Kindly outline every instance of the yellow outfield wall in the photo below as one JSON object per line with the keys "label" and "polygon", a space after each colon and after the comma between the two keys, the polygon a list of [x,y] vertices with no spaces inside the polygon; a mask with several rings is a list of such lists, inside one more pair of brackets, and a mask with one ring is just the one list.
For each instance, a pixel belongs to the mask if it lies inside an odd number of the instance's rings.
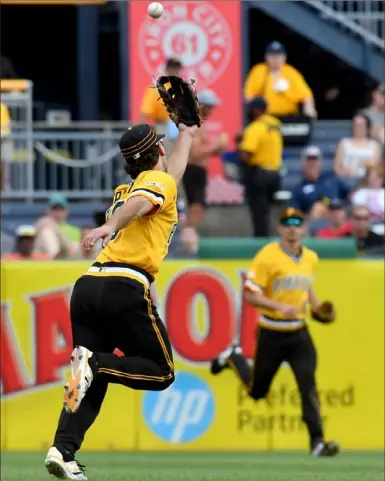
{"label": "yellow outfield wall", "polygon": [[[293,377],[288,367],[283,364],[273,384],[267,401],[253,403],[247,396],[233,372],[225,371],[222,375],[214,377],[209,374],[209,361],[229,344],[235,335],[239,336],[246,353],[252,356],[257,317],[254,309],[244,303],[242,297],[242,277],[248,266],[248,262],[227,260],[196,263],[192,261],[170,261],[165,263],[153,289],[153,296],[167,325],[174,348],[177,368],[176,382],[165,392],[140,393],[115,385],[110,386],[101,414],[87,435],[83,449],[96,450],[237,450],[308,449],[307,431],[301,421],[300,401]],[[3,450],[41,450],[50,447],[61,407],[63,379],[72,347],[69,319],[69,299],[73,283],[89,266],[83,263],[8,263],[2,264],[1,295],[1,369],[2,391],[1,418],[1,442]],[[309,325],[318,351],[318,385],[327,438],[339,439],[344,449],[384,449],[384,263],[377,261],[351,260],[347,261],[325,260],[320,263],[315,287],[321,298],[334,300],[339,317],[333,325],[325,326],[310,321]]]}

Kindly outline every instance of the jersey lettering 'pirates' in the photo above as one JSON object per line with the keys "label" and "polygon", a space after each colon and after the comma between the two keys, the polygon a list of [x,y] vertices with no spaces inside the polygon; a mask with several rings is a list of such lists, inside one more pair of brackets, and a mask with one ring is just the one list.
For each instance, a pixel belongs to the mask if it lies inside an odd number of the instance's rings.
{"label": "jersey lettering 'pirates'", "polygon": [[[167,254],[172,238],[177,226],[178,219],[176,202],[177,198],[177,188],[174,179],[168,174],[162,171],[153,170],[142,172],[132,184],[119,186],[115,191],[113,203],[106,213],[107,219],[130,198],[136,196],[143,196],[152,202],[154,208],[149,214],[131,223],[122,230],[115,232],[111,240],[98,256],[95,263],[112,263],[129,265],[143,270],[153,278],[158,273],[161,262]],[[131,274],[115,272],[114,275],[120,275],[141,280],[135,274]],[[102,272],[87,272],[88,275],[108,275]]]}

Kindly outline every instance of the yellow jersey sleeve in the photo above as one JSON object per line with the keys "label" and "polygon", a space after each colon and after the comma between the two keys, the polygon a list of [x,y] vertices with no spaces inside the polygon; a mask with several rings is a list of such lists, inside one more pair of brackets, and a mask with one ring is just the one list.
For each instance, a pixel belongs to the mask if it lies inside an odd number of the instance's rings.
{"label": "yellow jersey sleeve", "polygon": [[314,97],[313,96],[313,94],[311,90],[301,73],[293,67],[292,66],[290,73],[290,75],[294,84],[298,102],[302,102],[306,99]]}
{"label": "yellow jersey sleeve", "polygon": [[247,274],[246,279],[244,284],[244,288],[253,292],[262,292],[267,286],[271,278],[271,272],[269,260],[264,248],[254,257],[250,270]]}
{"label": "yellow jersey sleeve", "polygon": [[137,196],[143,196],[150,200],[156,209],[149,214],[152,215],[163,210],[171,203],[176,202],[177,189],[175,181],[172,176],[171,176],[165,172],[153,170],[154,171],[147,171],[139,176],[139,177],[134,183],[128,195],[128,199]]}
{"label": "yellow jersey sleeve", "polygon": [[267,70],[266,66],[263,62],[262,64],[258,64],[253,67],[250,71],[246,79],[244,87],[244,96],[246,100],[250,100],[262,94],[261,90],[264,82],[267,82]]}
{"label": "yellow jersey sleeve", "polygon": [[257,151],[260,140],[265,128],[263,124],[255,122],[251,124],[245,129],[240,147],[239,146],[240,150],[253,154]]}
{"label": "yellow jersey sleeve", "polygon": [[149,86],[145,92],[141,105],[141,113],[142,113],[151,118],[155,118],[156,116],[156,111],[158,94],[156,89]]}

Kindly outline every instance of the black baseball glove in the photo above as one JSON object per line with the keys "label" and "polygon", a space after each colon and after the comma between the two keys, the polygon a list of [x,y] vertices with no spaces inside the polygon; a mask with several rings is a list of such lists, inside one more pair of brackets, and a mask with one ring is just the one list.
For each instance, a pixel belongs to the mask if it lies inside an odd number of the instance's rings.
{"label": "black baseball glove", "polygon": [[336,317],[336,314],[334,306],[330,301],[326,301],[322,303],[315,309],[311,309],[311,315],[313,319],[319,322],[324,323],[330,323],[334,321]]}
{"label": "black baseball glove", "polygon": [[168,112],[170,118],[177,126],[181,123],[187,126],[200,126],[202,122],[201,113],[201,108],[194,88],[193,87],[193,80],[190,84],[178,76],[162,76],[155,82],[160,96]]}

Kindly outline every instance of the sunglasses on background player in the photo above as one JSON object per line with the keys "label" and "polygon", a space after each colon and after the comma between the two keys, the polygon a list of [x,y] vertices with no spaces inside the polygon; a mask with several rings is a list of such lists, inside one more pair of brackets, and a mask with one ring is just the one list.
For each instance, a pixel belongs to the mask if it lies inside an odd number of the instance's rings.
{"label": "sunglasses on background player", "polygon": [[289,218],[287,218],[281,219],[280,224],[285,227],[296,226],[294,227],[299,227],[303,225],[304,221],[304,220],[299,218],[293,217]]}

